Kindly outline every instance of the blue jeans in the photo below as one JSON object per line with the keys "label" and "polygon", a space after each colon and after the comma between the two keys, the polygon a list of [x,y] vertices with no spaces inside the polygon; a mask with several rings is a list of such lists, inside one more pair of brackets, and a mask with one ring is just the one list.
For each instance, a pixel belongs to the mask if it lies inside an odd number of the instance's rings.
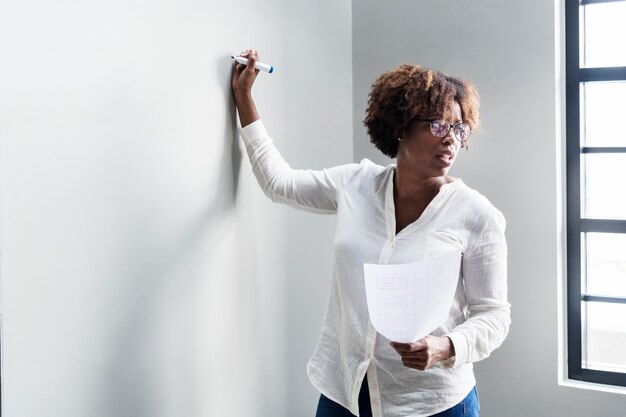
{"label": "blue jeans", "polygon": [[[476,387],[474,387],[466,397],[460,403],[442,412],[436,414],[431,417],[479,417],[480,413],[480,407]],[[354,415],[345,408],[326,397],[322,394],[319,399],[316,417],[354,417]],[[372,417],[371,406],[367,381],[367,376],[363,382],[359,395],[359,405],[360,417]]]}

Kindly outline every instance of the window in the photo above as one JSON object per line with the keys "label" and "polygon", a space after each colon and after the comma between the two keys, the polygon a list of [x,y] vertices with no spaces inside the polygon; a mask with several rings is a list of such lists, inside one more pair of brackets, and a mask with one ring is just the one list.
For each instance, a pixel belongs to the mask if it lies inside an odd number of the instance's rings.
{"label": "window", "polygon": [[568,379],[621,386],[626,385],[626,0],[565,0],[566,16],[566,131],[567,219],[567,288]]}

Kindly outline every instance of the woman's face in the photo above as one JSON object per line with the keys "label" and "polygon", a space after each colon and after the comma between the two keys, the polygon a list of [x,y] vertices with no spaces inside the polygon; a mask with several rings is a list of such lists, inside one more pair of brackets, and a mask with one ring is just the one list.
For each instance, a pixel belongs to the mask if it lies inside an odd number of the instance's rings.
{"label": "woman's face", "polygon": [[[420,177],[438,177],[446,175],[457,157],[460,146],[460,142],[455,139],[452,128],[445,137],[437,137],[432,134],[428,122],[415,121],[410,127],[409,132],[399,143],[397,158],[398,165],[417,173]],[[463,122],[461,108],[457,101],[453,101],[445,114],[438,118],[452,124]]]}

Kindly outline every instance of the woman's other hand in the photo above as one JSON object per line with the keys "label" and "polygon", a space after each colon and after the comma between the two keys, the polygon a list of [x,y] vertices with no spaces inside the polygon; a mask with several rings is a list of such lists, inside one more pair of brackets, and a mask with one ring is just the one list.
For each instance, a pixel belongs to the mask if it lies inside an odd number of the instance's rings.
{"label": "woman's other hand", "polygon": [[439,361],[443,361],[449,359],[455,355],[453,343],[449,337],[442,337],[430,335],[413,343],[407,343],[391,342],[390,346],[395,349],[402,359],[404,366],[422,371],[427,369]]}
{"label": "woman's other hand", "polygon": [[259,70],[254,67],[255,63],[259,61],[259,55],[255,50],[249,49],[239,55],[249,60],[247,65],[240,64],[235,61],[232,72],[231,85],[239,115],[241,126],[244,127],[252,123],[260,118],[256,106],[252,97],[251,90]]}

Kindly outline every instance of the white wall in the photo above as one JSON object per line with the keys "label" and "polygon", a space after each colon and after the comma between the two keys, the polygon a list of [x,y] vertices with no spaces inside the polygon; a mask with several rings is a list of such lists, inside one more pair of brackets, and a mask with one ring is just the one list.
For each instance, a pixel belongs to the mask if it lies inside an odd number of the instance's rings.
{"label": "white wall", "polygon": [[261,59],[277,66],[276,74],[261,74],[254,90],[260,113],[286,159],[297,167],[322,167],[352,161],[350,2],[346,0],[239,2],[176,0],[72,1],[10,0],[3,3],[0,21],[0,252],[2,328],[2,415],[13,417],[301,416],[312,415],[318,395],[306,379],[305,365],[316,343],[329,287],[333,218],[308,214],[276,206],[264,197],[253,180],[236,131],[237,122],[230,90],[230,55],[251,47],[260,51]]}
{"label": "white wall", "polygon": [[557,53],[557,21],[554,2],[542,0],[521,1],[483,0],[392,1],[361,0],[353,2],[353,35],[355,160],[367,157],[385,164],[389,162],[369,142],[362,124],[370,85],[380,73],[403,63],[416,63],[451,74],[464,76],[474,82],[482,96],[481,114],[484,130],[473,138],[470,151],[462,153],[451,172],[488,197],[506,215],[509,250],[509,285],[512,308],[512,326],[508,339],[491,357],[475,366],[484,417],[625,417],[626,396],[558,386],[558,309],[557,300],[560,227],[558,213],[557,186],[560,182],[558,162],[560,148],[557,113]]}

